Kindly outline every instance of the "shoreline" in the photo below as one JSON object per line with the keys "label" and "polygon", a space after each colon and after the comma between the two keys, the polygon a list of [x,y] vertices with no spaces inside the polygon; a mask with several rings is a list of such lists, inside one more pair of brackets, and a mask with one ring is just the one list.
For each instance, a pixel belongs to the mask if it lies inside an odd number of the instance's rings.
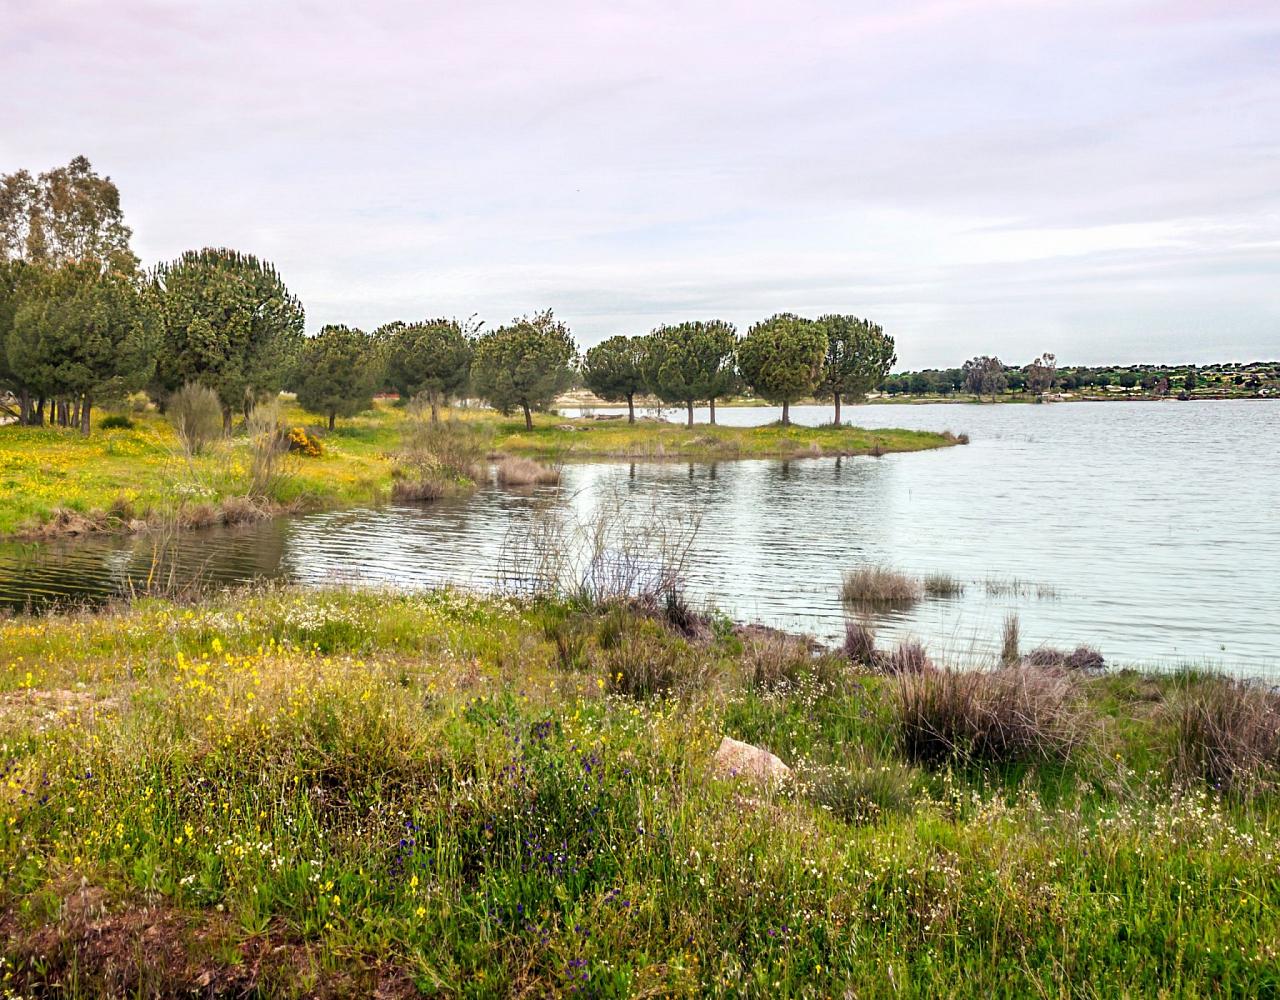
{"label": "shoreline", "polygon": [[[246,496],[245,477],[251,458],[246,438],[221,440],[206,455],[184,460],[169,426],[155,413],[135,414],[133,429],[97,430],[88,439],[60,428],[0,428],[0,477],[8,476],[13,503],[0,515],[0,541],[38,541],[106,533],[123,534],[196,528],[384,501],[393,491],[406,418],[402,409],[381,403],[370,412],[343,422],[331,433],[322,433],[323,455],[293,458],[270,495]],[[948,433],[886,429],[782,427],[736,428],[700,424],[691,429],[657,420],[632,425],[538,414],[534,431],[525,431],[521,422],[490,411],[453,409],[447,417],[486,439],[488,455],[533,458],[546,462],[783,460],[902,453],[954,446],[964,439]],[[311,416],[290,406],[285,426],[315,427]]]}

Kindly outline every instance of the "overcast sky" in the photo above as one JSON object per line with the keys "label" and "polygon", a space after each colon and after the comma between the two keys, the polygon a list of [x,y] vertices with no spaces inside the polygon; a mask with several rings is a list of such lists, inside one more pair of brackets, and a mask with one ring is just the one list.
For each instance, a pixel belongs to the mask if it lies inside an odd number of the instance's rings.
{"label": "overcast sky", "polygon": [[0,172],[46,169],[82,153],[118,183],[137,251],[147,265],[203,245],[227,245],[272,259],[307,309],[309,331],[334,321],[371,328],[388,320],[477,313],[490,324],[550,305],[586,346],[614,333],[643,333],[661,322],[722,316],[744,327],[775,311],[859,313],[877,319],[897,338],[900,367],[947,365],[990,351],[1013,363],[1053,349],[1062,363],[1280,358],[1280,3],[1275,0],[965,0],[857,2],[374,2],[88,2],[0,0]]}

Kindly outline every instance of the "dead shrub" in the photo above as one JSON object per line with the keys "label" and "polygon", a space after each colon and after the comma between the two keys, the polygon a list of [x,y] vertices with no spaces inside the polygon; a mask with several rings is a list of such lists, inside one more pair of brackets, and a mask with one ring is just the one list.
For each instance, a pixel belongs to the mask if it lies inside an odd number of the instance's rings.
{"label": "dead shrub", "polygon": [[915,578],[883,566],[865,566],[845,573],[841,591],[842,599],[849,603],[863,605],[908,604],[920,600],[922,593],[921,583]]}
{"label": "dead shrub", "polygon": [[909,761],[935,766],[954,760],[996,764],[1033,763],[1068,759],[1090,733],[1086,720],[1077,707],[1072,685],[1067,678],[1033,669],[1001,669],[989,672],[941,670],[902,675],[897,692],[897,723],[900,748]]}
{"label": "dead shrub", "polygon": [[1210,677],[1186,685],[1173,703],[1174,741],[1174,766],[1182,777],[1204,781],[1213,787],[1225,791],[1248,794],[1273,786],[1280,767],[1280,696],[1256,683],[1223,677]]}

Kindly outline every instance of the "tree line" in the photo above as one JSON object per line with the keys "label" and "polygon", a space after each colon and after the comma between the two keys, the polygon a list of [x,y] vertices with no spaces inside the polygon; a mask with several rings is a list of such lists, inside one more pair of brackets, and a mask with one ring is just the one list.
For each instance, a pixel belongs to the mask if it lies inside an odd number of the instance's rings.
{"label": "tree line", "polygon": [[12,412],[20,424],[75,426],[88,435],[92,407],[144,389],[162,410],[175,391],[198,384],[216,393],[228,434],[237,411],[247,415],[256,402],[292,388],[303,408],[334,421],[369,408],[377,391],[428,399],[434,419],[449,398],[479,397],[504,414],[521,412],[529,429],[533,416],[580,379],[605,400],[627,402],[631,421],[637,394],[684,406],[691,426],[695,402],[708,400],[714,424],[716,400],[746,390],[781,406],[784,425],[792,402],[814,396],[833,400],[838,423],[842,401],[859,398],[883,380],[896,359],[893,339],[877,324],[854,316],[826,315],[814,320],[783,312],[753,325],[741,338],[732,323],[714,320],[664,325],[641,337],[611,337],[580,356],[568,327],[549,310],[517,318],[489,332],[480,324],[444,318],[386,324],[373,332],[332,324],[306,337],[304,308],[270,263],[231,249],[206,247],[144,271],[132,251],[116,186],[81,157],[34,177],[25,170],[0,177],[0,392],[17,400]]}

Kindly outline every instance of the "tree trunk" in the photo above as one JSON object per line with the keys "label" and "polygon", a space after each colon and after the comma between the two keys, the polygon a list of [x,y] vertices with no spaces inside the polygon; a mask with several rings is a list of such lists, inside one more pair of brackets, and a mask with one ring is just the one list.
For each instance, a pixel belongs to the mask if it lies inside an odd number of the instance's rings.
{"label": "tree trunk", "polygon": [[790,426],[789,409],[789,401],[783,401],[782,408],[782,415],[781,422],[783,427]]}
{"label": "tree trunk", "polygon": [[80,431],[83,436],[89,436],[90,430],[91,396],[86,393],[80,413]]}
{"label": "tree trunk", "polygon": [[230,407],[223,405],[223,431],[224,437],[230,437],[232,432],[232,413]]}
{"label": "tree trunk", "polygon": [[30,392],[24,389],[19,394],[19,425],[26,426],[30,424],[32,419],[32,412]]}
{"label": "tree trunk", "polygon": [[82,401],[81,397],[77,396],[73,401],[72,408],[71,422],[73,426],[79,425]]}
{"label": "tree trunk", "polygon": [[687,428],[694,428],[694,405],[692,400],[687,400]]}
{"label": "tree trunk", "polygon": [[330,410],[328,417],[328,430],[332,432],[335,427],[336,411]]}
{"label": "tree trunk", "polygon": [[631,425],[635,423],[634,401],[634,393],[627,394],[628,410],[629,414],[628,421]]}
{"label": "tree trunk", "polygon": [[834,419],[834,424],[838,426],[841,422],[841,394],[838,392],[834,392],[834,410],[835,414]]}
{"label": "tree trunk", "polygon": [[713,395],[709,400],[709,421],[712,426],[716,424],[715,398]]}
{"label": "tree trunk", "polygon": [[43,427],[45,423],[45,397],[41,396],[38,398],[32,421],[33,426]]}
{"label": "tree trunk", "polygon": [[522,406],[525,422],[525,430],[533,430],[533,425],[530,407],[526,401]]}
{"label": "tree trunk", "polygon": [[439,421],[439,403],[437,395],[433,392],[429,394],[429,398],[431,410],[431,419],[433,424],[438,423]]}

